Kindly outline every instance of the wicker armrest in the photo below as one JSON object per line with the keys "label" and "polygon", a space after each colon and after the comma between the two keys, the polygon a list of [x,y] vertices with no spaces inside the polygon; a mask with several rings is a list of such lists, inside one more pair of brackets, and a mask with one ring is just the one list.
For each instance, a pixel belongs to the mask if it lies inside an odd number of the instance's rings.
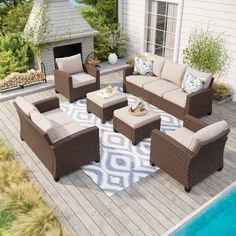
{"label": "wicker armrest", "polygon": [[41,113],[49,111],[55,109],[59,108],[59,99],[56,97],[51,97],[53,98],[49,98],[35,102],[34,104]]}
{"label": "wicker armrest", "polygon": [[170,164],[175,162],[182,163],[181,165],[188,166],[191,161],[191,159],[194,155],[192,152],[183,145],[171,137],[164,133],[156,129],[152,131],[151,140],[151,162],[155,163],[155,158],[165,159],[167,162],[171,160]]}
{"label": "wicker armrest", "polygon": [[189,115],[185,115],[184,117],[184,121],[183,126],[189,129],[194,132],[196,132],[201,129],[205,127],[206,126],[208,125],[206,124],[197,118]]}
{"label": "wicker armrest", "polygon": [[134,66],[132,65],[129,66],[123,69],[123,81],[125,82],[126,81],[126,77],[133,74],[134,68]]}
{"label": "wicker armrest", "polygon": [[209,113],[211,113],[212,109],[213,91],[212,87],[207,89],[204,89],[190,94],[187,96],[186,109],[186,113],[196,117],[200,117]]}
{"label": "wicker armrest", "polygon": [[83,64],[84,71],[94,77],[98,80],[100,79],[100,69],[97,67],[92,66],[87,64]]}
{"label": "wicker armrest", "polygon": [[55,82],[64,83],[65,83],[72,86],[72,79],[71,75],[70,75],[67,73],[58,69],[54,70],[54,72]]}

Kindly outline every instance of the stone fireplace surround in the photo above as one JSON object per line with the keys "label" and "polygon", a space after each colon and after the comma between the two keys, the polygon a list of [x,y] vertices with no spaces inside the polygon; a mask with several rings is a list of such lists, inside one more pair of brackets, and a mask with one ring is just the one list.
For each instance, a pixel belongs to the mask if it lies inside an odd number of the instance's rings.
{"label": "stone fireplace surround", "polygon": [[[63,53],[60,57],[67,56],[71,56],[81,52],[83,62],[89,54],[93,52],[94,48],[94,38],[99,32],[93,29],[85,20],[76,10],[70,3],[69,0],[35,0],[33,7],[24,31],[24,35],[28,37],[33,42],[41,45],[40,50],[36,59],[36,68],[40,68],[41,63],[45,64],[46,74],[48,75],[52,75],[55,68],[55,55],[58,56],[55,53],[59,47],[64,46],[69,46]],[[46,33],[42,36],[39,32],[41,32],[44,19],[48,20],[48,28]],[[71,45],[77,45],[81,45],[75,50],[71,50]]]}

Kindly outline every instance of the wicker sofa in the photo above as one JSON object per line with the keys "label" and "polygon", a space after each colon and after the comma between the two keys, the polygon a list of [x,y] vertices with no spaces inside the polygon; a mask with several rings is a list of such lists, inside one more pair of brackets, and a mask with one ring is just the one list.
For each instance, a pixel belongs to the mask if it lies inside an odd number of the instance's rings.
{"label": "wicker sofa", "polygon": [[[203,116],[212,112],[212,102],[213,94],[212,85],[214,80],[211,74],[198,71],[184,65],[177,64],[159,56],[147,53],[146,55],[148,59],[154,60],[153,70],[154,76],[133,75],[134,66],[129,66],[123,70],[123,91],[131,93],[136,96],[144,98],[148,102],[173,115],[180,119],[183,119],[184,115],[187,114],[197,117]],[[205,82],[202,90],[189,94],[185,93],[180,87],[185,71],[205,80]]]}
{"label": "wicker sofa", "polygon": [[184,117],[184,126],[174,131],[170,131],[166,134],[156,129],[152,131],[150,161],[151,165],[155,165],[166,172],[178,181],[185,186],[185,191],[190,192],[192,187],[217,170],[219,171],[223,169],[223,161],[224,149],[229,131],[226,121],[221,121],[208,126],[197,118],[188,115]]}
{"label": "wicker sofa", "polygon": [[71,103],[80,98],[86,97],[87,93],[100,89],[100,70],[96,67],[86,64],[82,64],[81,55],[79,54],[70,57],[56,58],[56,65],[57,69],[54,71],[55,85],[55,89],[56,93],[60,93],[70,100],[68,101]]}
{"label": "wicker sofa", "polygon": [[59,108],[59,101],[57,97],[42,100],[33,104],[22,97],[18,97],[14,103],[20,120],[20,133],[21,139],[25,141],[43,163],[53,176],[55,181],[58,181],[60,177],[71,172],[76,170],[82,166],[91,162],[94,161],[98,162],[100,160],[99,147],[99,131],[97,127],[84,128],[79,125],[79,123],[74,120]]}

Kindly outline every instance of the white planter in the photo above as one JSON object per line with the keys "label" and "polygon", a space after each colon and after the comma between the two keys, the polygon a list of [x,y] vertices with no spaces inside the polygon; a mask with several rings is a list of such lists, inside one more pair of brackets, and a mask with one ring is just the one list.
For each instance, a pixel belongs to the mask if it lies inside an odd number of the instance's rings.
{"label": "white planter", "polygon": [[117,55],[114,53],[110,53],[108,57],[108,59],[109,63],[113,65],[117,63],[118,59]]}

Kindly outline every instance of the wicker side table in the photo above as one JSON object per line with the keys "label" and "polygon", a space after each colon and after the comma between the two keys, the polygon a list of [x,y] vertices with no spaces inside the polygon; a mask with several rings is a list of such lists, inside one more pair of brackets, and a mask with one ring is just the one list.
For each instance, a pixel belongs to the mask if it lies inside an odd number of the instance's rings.
{"label": "wicker side table", "polygon": [[134,116],[129,113],[129,110],[130,106],[125,106],[127,107],[124,107],[114,111],[113,122],[113,128],[114,132],[119,132],[131,140],[133,145],[135,145],[143,139],[151,136],[151,131],[154,129],[160,129],[160,125],[161,121],[160,116],[157,112],[150,111],[146,114],[143,116]]}
{"label": "wicker side table", "polygon": [[127,106],[128,104],[127,96],[123,93],[116,91],[114,93],[110,98],[103,98],[97,95],[99,91],[94,91],[96,92],[91,92],[87,94],[87,111],[88,113],[92,113],[94,114],[101,119],[102,123],[104,123],[109,120],[113,118],[113,112],[117,109]]}

